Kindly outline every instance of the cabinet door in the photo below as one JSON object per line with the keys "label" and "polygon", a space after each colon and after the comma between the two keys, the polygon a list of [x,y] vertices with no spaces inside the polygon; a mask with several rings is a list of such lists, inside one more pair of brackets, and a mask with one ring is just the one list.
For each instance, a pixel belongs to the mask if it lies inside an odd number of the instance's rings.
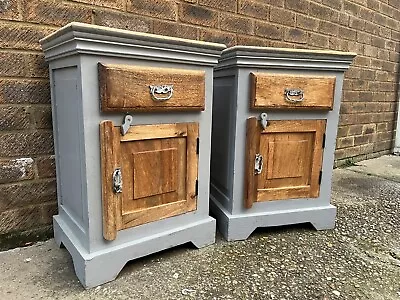
{"label": "cabinet door", "polygon": [[300,198],[317,198],[319,194],[319,180],[322,162],[323,144],[326,120],[308,120],[268,121],[268,125],[264,131],[257,118],[248,118],[247,123],[247,144],[246,159],[247,167],[245,205],[249,209],[254,202]]}
{"label": "cabinet door", "polygon": [[[131,126],[126,135],[121,135],[119,127],[114,126],[111,121],[105,121],[100,124],[101,146],[103,216],[103,228],[104,238],[108,240],[115,240],[117,231],[181,214],[195,210],[197,203],[197,187],[198,160],[197,153],[198,123],[189,123]],[[122,181],[122,188],[118,190],[118,183]],[[122,176],[118,179],[118,172]]]}

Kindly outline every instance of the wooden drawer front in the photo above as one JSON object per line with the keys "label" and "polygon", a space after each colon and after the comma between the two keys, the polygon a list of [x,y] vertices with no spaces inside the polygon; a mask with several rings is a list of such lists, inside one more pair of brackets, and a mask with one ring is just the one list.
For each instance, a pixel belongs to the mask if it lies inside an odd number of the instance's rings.
{"label": "wooden drawer front", "polygon": [[[195,210],[197,206],[197,196],[196,187],[198,167],[197,149],[198,123],[189,123],[131,126],[126,135],[122,136],[120,132],[120,127],[115,127],[111,121],[103,121],[100,126],[101,139],[103,218],[103,228],[104,238],[108,240],[115,240],[117,231],[181,214]],[[122,189],[120,193],[115,193],[112,182],[115,169],[120,169],[122,176]]]}
{"label": "wooden drawer front", "polygon": [[146,111],[159,111],[174,110],[178,111],[189,110],[200,111],[205,109],[205,71],[163,68],[158,68],[142,67],[122,65],[104,65],[99,62],[98,66],[101,106],[101,110],[105,112],[123,112]]}
{"label": "wooden drawer front", "polygon": [[[296,198],[315,198],[319,196],[319,177],[322,164],[323,142],[323,137],[325,130],[326,120],[269,121],[267,127],[264,131],[255,117],[247,120],[247,175],[246,182],[247,186],[246,199],[246,207],[251,207],[254,202],[291,199]],[[255,172],[255,156],[262,156],[262,169],[259,173]]]}
{"label": "wooden drawer front", "polygon": [[251,108],[256,109],[268,108],[273,109],[321,109],[332,110],[333,106],[335,82],[335,77],[282,75],[262,73],[250,73],[250,104]]}

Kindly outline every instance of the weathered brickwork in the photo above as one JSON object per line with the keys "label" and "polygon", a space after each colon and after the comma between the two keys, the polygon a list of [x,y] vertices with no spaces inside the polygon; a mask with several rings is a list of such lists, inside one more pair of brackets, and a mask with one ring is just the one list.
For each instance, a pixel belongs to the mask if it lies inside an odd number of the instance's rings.
{"label": "weathered brickwork", "polygon": [[0,235],[19,230],[47,229],[56,210],[55,170],[48,72],[38,40],[71,21],[76,21],[145,32],[224,43],[230,46],[238,44],[264,46],[352,51],[358,54],[350,70],[346,73],[337,142],[336,157],[337,165],[389,153],[392,146],[396,119],[400,39],[400,0],[186,0],[0,0]]}

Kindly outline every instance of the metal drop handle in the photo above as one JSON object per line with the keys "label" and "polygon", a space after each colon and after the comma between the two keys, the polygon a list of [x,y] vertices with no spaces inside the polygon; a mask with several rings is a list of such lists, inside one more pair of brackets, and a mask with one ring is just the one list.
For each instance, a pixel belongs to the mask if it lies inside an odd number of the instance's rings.
{"label": "metal drop handle", "polygon": [[263,167],[263,156],[260,154],[256,154],[255,158],[255,162],[254,169],[255,175],[258,175],[262,173]]}
{"label": "metal drop handle", "polygon": [[285,100],[289,102],[294,103],[302,102],[304,99],[304,91],[301,89],[285,89],[285,93],[284,91],[285,96]]}
{"label": "metal drop handle", "polygon": [[113,189],[114,193],[122,193],[122,173],[120,168],[116,168],[113,173],[112,178]]}
{"label": "metal drop handle", "polygon": [[[150,88],[150,92],[152,96],[152,99],[156,101],[166,101],[170,99],[173,95],[173,85],[160,85],[156,86],[150,85],[149,88]],[[157,96],[157,94],[167,94],[167,96],[163,97]]]}

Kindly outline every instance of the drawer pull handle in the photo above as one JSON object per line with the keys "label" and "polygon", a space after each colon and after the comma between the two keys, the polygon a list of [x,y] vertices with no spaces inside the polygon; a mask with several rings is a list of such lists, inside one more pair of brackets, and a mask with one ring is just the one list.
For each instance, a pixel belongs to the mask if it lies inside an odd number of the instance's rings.
{"label": "drawer pull handle", "polygon": [[[150,85],[149,88],[150,88],[150,92],[152,96],[153,100],[158,101],[166,101],[170,99],[172,97],[173,93],[173,85],[162,85],[156,86]],[[155,94],[167,94],[167,96],[163,97],[158,96]]]}
{"label": "drawer pull handle", "polygon": [[[294,103],[302,102],[304,99],[304,91],[300,89],[285,89],[285,100],[289,102]],[[294,97],[296,98],[293,98]]]}

